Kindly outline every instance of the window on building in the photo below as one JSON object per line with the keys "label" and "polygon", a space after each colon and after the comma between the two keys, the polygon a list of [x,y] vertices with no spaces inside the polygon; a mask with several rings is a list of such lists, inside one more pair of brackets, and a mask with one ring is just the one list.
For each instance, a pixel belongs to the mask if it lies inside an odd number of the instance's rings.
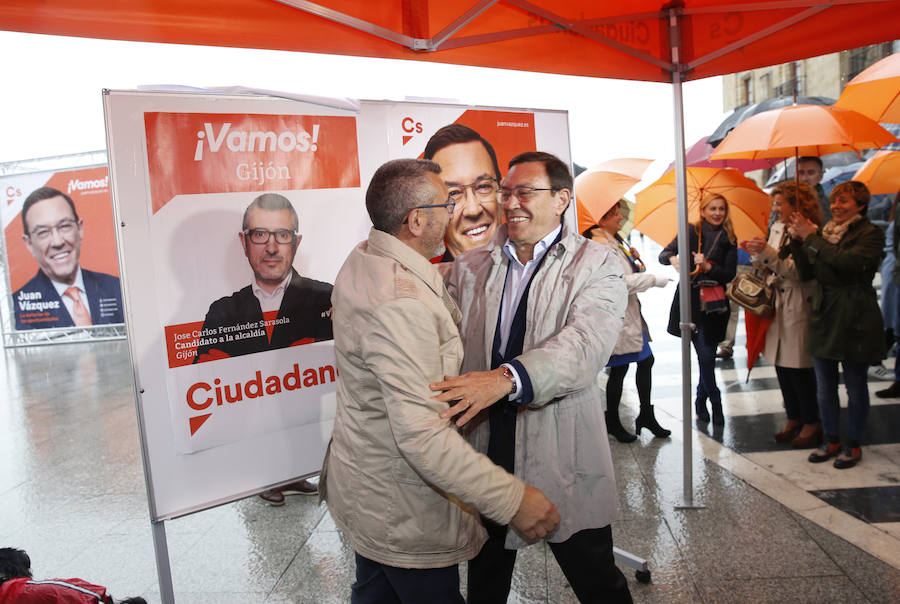
{"label": "window on building", "polygon": [[742,79],[741,84],[741,105],[748,105],[754,102],[753,87],[753,82],[752,77],[749,76]]}
{"label": "window on building", "polygon": [[771,73],[764,73],[760,78],[760,89],[763,99],[767,99],[772,97]]}
{"label": "window on building", "polygon": [[885,43],[868,46],[849,51],[849,60],[847,77],[848,81],[860,73],[866,68],[879,60],[892,54],[892,42]]}
{"label": "window on building", "polygon": [[792,96],[796,93],[799,97],[801,93],[800,86],[800,81],[798,75],[798,65],[795,61],[786,66],[786,72],[787,78],[782,83],[775,87],[774,96]]}

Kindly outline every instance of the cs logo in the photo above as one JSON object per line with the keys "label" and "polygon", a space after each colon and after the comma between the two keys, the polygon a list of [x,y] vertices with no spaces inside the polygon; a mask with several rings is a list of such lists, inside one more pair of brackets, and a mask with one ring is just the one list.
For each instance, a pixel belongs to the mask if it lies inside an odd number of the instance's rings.
{"label": "cs logo", "polygon": [[22,196],[21,190],[13,186],[7,186],[5,190],[5,196],[7,200],[7,205],[11,205],[17,198]]}
{"label": "cs logo", "polygon": [[407,144],[413,137],[415,133],[422,133],[423,129],[422,123],[417,121],[410,117],[404,117],[401,122],[401,128],[404,133],[402,136],[402,145]]}

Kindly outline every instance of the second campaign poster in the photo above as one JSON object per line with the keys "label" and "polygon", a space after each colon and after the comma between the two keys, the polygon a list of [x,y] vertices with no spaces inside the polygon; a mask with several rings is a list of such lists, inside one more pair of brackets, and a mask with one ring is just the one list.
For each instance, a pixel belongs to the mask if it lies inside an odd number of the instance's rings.
{"label": "second campaign poster", "polygon": [[12,312],[12,325],[16,331],[25,331],[118,324],[125,323],[107,166],[98,166],[10,175],[0,178],[4,198],[2,213]]}

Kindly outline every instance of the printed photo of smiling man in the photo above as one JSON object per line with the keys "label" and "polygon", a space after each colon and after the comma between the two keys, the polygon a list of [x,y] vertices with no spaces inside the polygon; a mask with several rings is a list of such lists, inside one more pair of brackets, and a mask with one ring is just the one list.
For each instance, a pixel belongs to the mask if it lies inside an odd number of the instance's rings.
{"label": "printed photo of smiling man", "polygon": [[333,339],[331,316],[331,284],[300,276],[292,266],[301,240],[298,215],[290,201],[281,194],[268,193],[257,196],[246,208],[238,238],[254,276],[252,283],[228,296],[222,297],[211,304],[204,320],[203,333],[216,334],[225,338],[223,342],[205,343],[199,347],[194,362],[197,363]]}
{"label": "printed photo of smiling man", "polygon": [[501,220],[501,214],[498,208],[497,192],[499,187],[500,171],[494,147],[476,131],[464,125],[455,123],[440,128],[428,141],[423,155],[425,159],[433,160],[441,166],[441,176],[450,192],[450,198],[456,205],[445,235],[444,243],[446,250],[441,261],[449,261],[464,252],[487,244],[493,236]]}
{"label": "printed photo of smiling man", "polygon": [[21,214],[23,229],[22,241],[40,266],[37,274],[22,287],[13,293],[13,302],[16,330],[22,330],[124,323],[124,317],[119,277],[82,268],[79,263],[85,223],[79,217],[72,198],[53,187],[40,187],[31,193],[24,202]]}

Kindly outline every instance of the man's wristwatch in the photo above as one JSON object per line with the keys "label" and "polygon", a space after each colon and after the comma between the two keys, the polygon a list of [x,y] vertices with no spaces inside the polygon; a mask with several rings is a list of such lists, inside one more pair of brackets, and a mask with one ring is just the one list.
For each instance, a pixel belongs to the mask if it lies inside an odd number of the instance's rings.
{"label": "man's wristwatch", "polygon": [[505,365],[501,366],[502,373],[506,378],[510,380],[512,388],[509,394],[512,395],[516,393],[517,389],[515,377],[509,367]]}

